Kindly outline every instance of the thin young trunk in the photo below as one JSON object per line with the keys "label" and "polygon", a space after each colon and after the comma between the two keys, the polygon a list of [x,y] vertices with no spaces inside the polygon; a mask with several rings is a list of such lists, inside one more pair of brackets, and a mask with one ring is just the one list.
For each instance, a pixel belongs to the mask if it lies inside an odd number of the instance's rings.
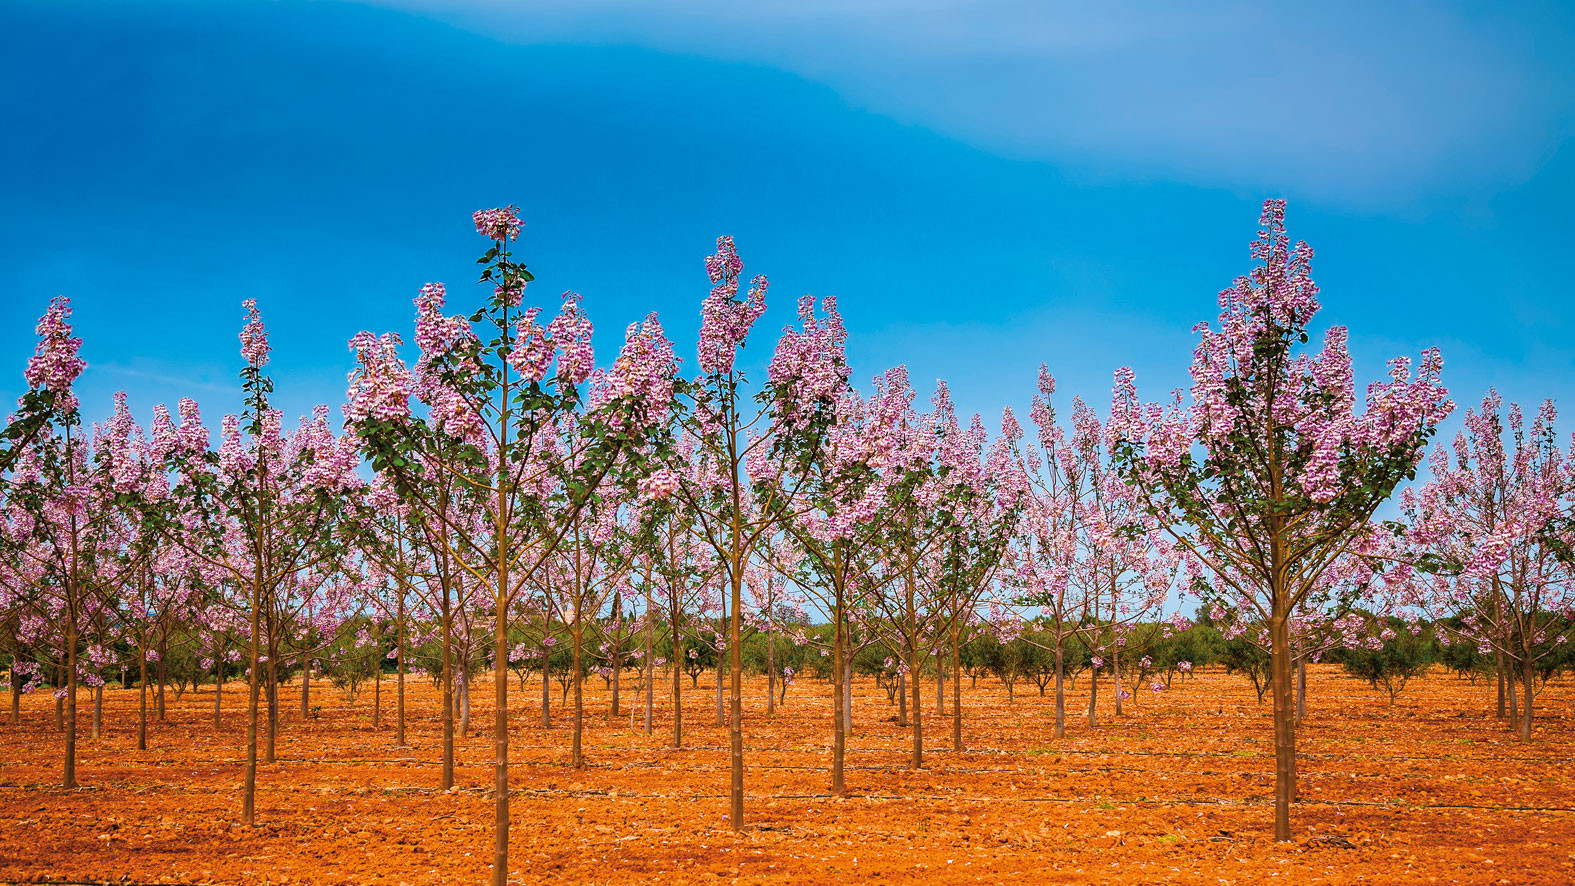
{"label": "thin young trunk", "polygon": [[102,722],[103,686],[104,685],[100,684],[94,687],[94,706],[91,731],[91,739],[96,740],[100,737]]}
{"label": "thin young trunk", "polygon": [[244,776],[242,824],[249,827],[255,825],[255,798],[258,745],[258,728],[261,672],[260,651],[260,622],[259,609],[261,594],[260,579],[254,579],[251,600],[248,687],[249,700],[247,734],[247,759]]}
{"label": "thin young trunk", "polygon": [[163,627],[161,631],[159,643],[159,657],[157,669],[156,715],[159,722],[167,722],[165,687],[167,680],[167,662],[168,658],[167,627]]}
{"label": "thin young trunk", "polygon": [[649,588],[649,576],[647,576],[646,606],[645,613],[645,643],[643,660],[645,701],[644,733],[651,736],[653,729],[654,689],[655,678],[653,598]]}
{"label": "thin young trunk", "polygon": [[1534,683],[1535,675],[1533,662],[1529,650],[1523,650],[1522,665],[1522,673],[1524,705],[1520,721],[1520,736],[1523,741],[1528,742],[1532,741],[1532,734]]}
{"label": "thin young trunk", "polygon": [[267,671],[267,730],[264,763],[276,763],[276,741],[278,725],[278,693],[277,648],[276,642],[270,636],[269,647],[269,656]]}
{"label": "thin young trunk", "polygon": [[1296,710],[1295,721],[1299,726],[1306,718],[1307,661],[1303,658],[1297,661],[1296,678]]}
{"label": "thin young trunk", "polygon": [[[508,526],[505,502],[500,500],[497,515],[496,536],[499,540],[495,607],[494,672],[494,756],[495,840],[492,886],[507,886],[508,878],[509,818],[507,689],[507,664],[508,657],[507,617],[509,606],[509,557],[501,542],[507,537]],[[499,489],[501,500],[508,468],[500,467]]]}
{"label": "thin young trunk", "polygon": [[901,672],[897,673],[898,694],[898,727],[909,727],[906,677],[906,673]]}
{"label": "thin young trunk", "polygon": [[[55,697],[55,731],[64,732],[64,724],[65,700],[63,695]],[[51,689],[64,685],[66,679],[64,667],[60,662],[65,658],[62,652],[57,658],[54,668],[54,678],[51,682]]]}
{"label": "thin young trunk", "polygon": [[854,729],[852,712],[853,704],[852,686],[853,678],[852,649],[845,649],[843,671],[842,691],[843,695],[843,727],[845,736],[852,736]]}
{"label": "thin young trunk", "polygon": [[301,674],[302,684],[300,700],[300,713],[301,719],[304,723],[310,716],[309,704],[310,700],[311,661],[310,651],[303,651],[302,655]]}
{"label": "thin young trunk", "polygon": [[376,665],[374,672],[374,701],[373,722],[374,730],[380,729],[381,703],[380,698],[381,676],[381,652],[380,648],[375,659]]}
{"label": "thin young trunk", "polygon": [[1117,718],[1123,715],[1122,689],[1119,664],[1119,646],[1113,646],[1111,667],[1114,697],[1114,713]]}
{"label": "thin young trunk", "polygon": [[76,623],[76,609],[74,605],[68,605],[67,614],[71,622],[67,629],[66,674],[66,692],[65,755],[63,778],[63,786],[67,789],[75,789],[78,785],[76,778],[76,765],[77,691],[78,687],[77,672],[77,649],[78,639]]}
{"label": "thin young trunk", "polygon": [[910,644],[909,656],[910,668],[913,678],[910,682],[912,694],[912,749],[910,763],[910,768],[917,770],[923,767],[923,720],[921,698],[921,686],[922,682],[919,678],[920,654],[915,644]]}
{"label": "thin young trunk", "polygon": [[1100,681],[1097,667],[1091,671],[1090,682],[1090,695],[1087,713],[1089,728],[1097,728],[1097,700]]}
{"label": "thin young trunk", "polygon": [[147,663],[145,650],[141,650],[139,656],[139,716],[137,750],[147,750]]}
{"label": "thin young trunk", "polygon": [[458,734],[468,734],[470,714],[470,664],[467,656],[466,660],[462,663],[457,673],[456,690],[456,699],[458,707]]}
{"label": "thin young trunk", "polygon": [[405,640],[404,596],[402,590],[398,601],[397,648],[397,703],[396,746],[402,748],[407,746],[405,730],[406,721],[405,702],[405,683],[406,663]]}
{"label": "thin young trunk", "polygon": [[574,696],[574,712],[571,748],[571,766],[576,769],[583,768],[582,745],[583,723],[582,651],[583,629],[580,620],[580,608],[576,607],[575,619],[573,629],[572,669],[571,674]]}
{"label": "thin young trunk", "polygon": [[1518,729],[1520,724],[1518,689],[1517,682],[1514,676],[1514,661],[1506,661],[1506,676],[1505,680],[1509,706],[1508,714],[1509,728],[1513,730]]}
{"label": "thin young trunk", "polygon": [[551,647],[547,645],[544,638],[542,657],[541,719],[540,726],[544,729],[550,729],[551,725],[550,680],[550,661]]}
{"label": "thin young trunk", "polygon": [[1055,721],[1054,738],[1065,738],[1064,652],[1062,638],[1058,636],[1055,651]]}
{"label": "thin young trunk", "polygon": [[442,677],[442,765],[440,777],[440,787],[445,791],[451,789],[454,783],[454,748],[455,732],[453,688],[454,683],[452,653],[452,618],[445,577],[444,598],[444,610],[442,616],[442,659],[441,663]]}
{"label": "thin young trunk", "polygon": [[[716,704],[715,719],[715,725],[721,728],[725,723],[725,698],[724,689],[726,672],[723,665],[723,650],[718,647],[716,661],[716,673],[715,700]],[[726,595],[723,595],[721,621],[719,625],[718,640],[724,635],[729,624],[728,605]]]}
{"label": "thin young trunk", "polygon": [[1497,687],[1497,696],[1496,717],[1501,718],[1507,717],[1506,704],[1506,671],[1504,658],[1502,652],[1495,650],[1495,668]]}
{"label": "thin young trunk", "polygon": [[609,666],[612,670],[610,717],[618,717],[620,710],[620,679],[622,668],[623,641],[622,628],[622,604],[620,591],[615,591],[613,595],[614,628],[613,633],[613,644]]}
{"label": "thin young trunk", "polygon": [[20,672],[21,656],[19,653],[13,655],[13,663],[11,675],[11,724],[19,727],[21,722],[20,709],[20,700],[22,692],[22,680]]}
{"label": "thin young trunk", "polygon": [[844,720],[845,640],[843,615],[839,604],[834,615],[835,621],[833,641],[833,757],[831,780],[831,793],[835,796],[845,796],[845,778],[844,774],[846,743],[846,732]]}
{"label": "thin young trunk", "polygon": [[216,729],[220,728],[223,690],[225,679],[225,659],[226,651],[221,644],[217,649],[215,683],[215,695],[213,717],[213,724]]}
{"label": "thin young trunk", "polygon": [[682,669],[681,665],[682,657],[687,654],[687,650],[682,647],[676,630],[677,622],[675,617],[674,622],[673,645],[673,659],[671,663],[672,682],[673,718],[671,738],[672,748],[682,748],[682,724],[681,687]]}
{"label": "thin young trunk", "polygon": [[946,716],[945,705],[945,675],[943,663],[944,651],[943,646],[937,643],[934,653],[936,673],[936,703],[937,719]]}
{"label": "thin young trunk", "polygon": [[962,737],[962,715],[960,703],[960,630],[954,627],[952,649],[952,684],[953,750],[960,752],[964,749]]}
{"label": "thin young trunk", "polygon": [[[729,667],[731,678],[730,716],[731,796],[731,818],[734,831],[742,831],[744,824],[744,802],[742,704],[741,580],[739,572],[735,570],[732,591],[732,609],[729,636]],[[743,563],[736,563],[735,568],[741,567]]]}
{"label": "thin young trunk", "polygon": [[1274,815],[1275,839],[1282,842],[1291,840],[1289,813],[1295,790],[1295,774],[1294,770],[1295,740],[1293,724],[1292,667],[1289,637],[1289,619],[1282,589],[1275,588],[1274,607],[1270,622],[1271,646],[1271,687],[1273,695],[1276,774],[1275,783],[1275,811]]}
{"label": "thin young trunk", "polygon": [[772,628],[772,622],[768,621],[766,634],[767,648],[767,691],[766,698],[767,702],[766,713],[768,717],[775,717],[775,702],[776,680],[774,632]]}
{"label": "thin young trunk", "polygon": [[[1510,696],[1512,706],[1513,689],[1510,669],[1505,659],[1501,646],[1496,646],[1495,651],[1495,662],[1498,681],[1497,716],[1503,719],[1506,715],[1506,695]],[[1493,595],[1494,611],[1494,624],[1501,627],[1504,623],[1502,609],[1502,597],[1499,578],[1495,574],[1490,591]]]}

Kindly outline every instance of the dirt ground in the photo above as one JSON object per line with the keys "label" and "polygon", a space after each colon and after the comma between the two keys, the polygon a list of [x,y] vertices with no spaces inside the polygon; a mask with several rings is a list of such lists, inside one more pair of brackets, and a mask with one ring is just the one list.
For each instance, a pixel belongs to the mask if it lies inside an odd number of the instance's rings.
{"label": "dirt ground", "polygon": [[[737,836],[726,826],[727,732],[715,724],[714,692],[705,681],[685,694],[686,747],[669,749],[670,702],[658,692],[654,735],[630,727],[627,711],[613,719],[599,677],[589,693],[585,770],[569,768],[570,708],[556,704],[551,730],[540,728],[540,687],[511,682],[512,881],[590,883],[988,883],[1026,876],[1031,883],[1575,883],[1575,686],[1551,683],[1539,698],[1535,741],[1522,744],[1491,716],[1491,687],[1437,673],[1413,684],[1395,704],[1329,666],[1309,675],[1309,719],[1300,733],[1300,802],[1293,812],[1294,844],[1271,842],[1272,742],[1268,709],[1241,678],[1206,672],[1156,698],[1145,691],[1118,719],[1104,704],[1097,729],[1074,715],[1067,739],[1053,739],[1051,699],[1020,683],[1014,701],[992,680],[963,688],[965,751],[951,750],[949,725],[934,721],[935,687],[925,690],[926,769],[906,769],[912,729],[896,726],[884,691],[867,682],[858,687],[846,800],[827,797],[831,702],[824,684],[800,680],[774,719],[765,717],[762,681],[746,687],[747,831]],[[91,696],[84,693],[78,791],[58,788],[63,743],[48,692],[25,696],[22,725],[0,724],[0,880],[176,883],[437,884],[486,882],[492,847],[490,707],[478,691],[470,734],[458,739],[457,789],[439,793],[439,697],[426,679],[409,682],[409,748],[393,748],[392,681],[383,682],[383,727],[374,730],[370,689],[353,701],[321,682],[312,687],[319,718],[301,723],[297,684],[284,688],[277,763],[260,767],[257,829],[238,826],[244,728],[241,684],[226,687],[222,728],[212,727],[212,688],[171,701],[168,723],[152,723],[148,751],[135,750],[137,692],[105,690],[104,735],[90,740]],[[1074,710],[1086,704],[1086,677],[1069,698]]]}

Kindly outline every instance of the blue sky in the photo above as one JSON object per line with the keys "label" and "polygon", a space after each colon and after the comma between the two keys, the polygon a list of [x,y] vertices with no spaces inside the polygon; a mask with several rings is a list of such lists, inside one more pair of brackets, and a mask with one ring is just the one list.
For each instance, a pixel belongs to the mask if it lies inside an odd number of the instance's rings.
{"label": "blue sky", "polygon": [[1572,399],[1575,309],[1566,268],[1575,182],[1575,16],[1567,5],[1499,4],[1488,13],[1456,4],[1130,4],[958,3],[929,0],[782,4],[573,2],[74,3],[9,2],[0,18],[0,338],[11,369],[0,368],[0,399],[19,394],[34,321],[54,294],[71,295],[90,368],[80,387],[87,415],[100,418],[122,388],[144,421],[154,403],[194,395],[210,421],[237,407],[239,301],[257,298],[271,327],[279,405],[293,415],[342,397],[350,336],[359,329],[410,331],[412,295],[428,280],[448,282],[455,306],[469,304],[478,241],[467,220],[472,209],[514,202],[522,206],[536,303],[552,305],[565,288],[582,292],[608,354],[627,322],[658,309],[683,354],[691,356],[707,255],[717,234],[735,234],[748,272],[771,275],[773,300],[749,356],[759,363],[802,292],[840,297],[858,381],[905,362],[922,392],[944,376],[967,411],[1026,405],[1040,361],[1103,411],[1114,367],[1129,363],[1150,398],[1184,382],[1195,321],[1213,318],[1215,293],[1246,269],[1259,201],[1287,197],[1291,234],[1315,246],[1327,323],[1350,325],[1360,383],[1381,375],[1386,358],[1440,345],[1456,400],[1473,404],[1490,383],[1514,400]]}

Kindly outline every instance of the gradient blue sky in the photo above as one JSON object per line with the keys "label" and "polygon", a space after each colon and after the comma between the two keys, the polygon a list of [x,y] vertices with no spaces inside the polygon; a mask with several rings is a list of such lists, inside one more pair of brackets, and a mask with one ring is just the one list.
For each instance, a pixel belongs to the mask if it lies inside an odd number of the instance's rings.
{"label": "gradient blue sky", "polygon": [[257,297],[272,328],[279,405],[292,415],[341,398],[355,330],[411,330],[410,299],[427,280],[448,282],[455,305],[473,303],[473,208],[520,204],[536,302],[552,305],[564,288],[582,292],[608,352],[628,322],[656,308],[686,357],[692,354],[705,257],[718,233],[735,234],[748,272],[771,275],[773,303],[749,357],[758,364],[801,293],[840,296],[858,381],[903,362],[925,396],[933,378],[948,378],[964,410],[1026,404],[1039,362],[1104,411],[1113,368],[1129,363],[1150,398],[1184,382],[1195,322],[1213,317],[1215,293],[1245,269],[1259,201],[1287,197],[1292,235],[1314,244],[1328,322],[1350,325],[1360,383],[1379,376],[1388,356],[1442,346],[1448,382],[1462,403],[1476,402],[1488,384],[1523,402],[1573,393],[1575,313],[1568,272],[1575,185],[1575,15],[1567,4],[1367,4],[967,3],[932,0],[807,0],[773,9],[739,2],[270,2],[94,3],[9,1],[0,14],[0,321],[0,399],[19,394],[34,321],[52,295],[70,294],[91,367],[80,386],[87,415],[101,418],[121,388],[145,422],[154,403],[195,395],[211,422],[237,407],[239,301]]}

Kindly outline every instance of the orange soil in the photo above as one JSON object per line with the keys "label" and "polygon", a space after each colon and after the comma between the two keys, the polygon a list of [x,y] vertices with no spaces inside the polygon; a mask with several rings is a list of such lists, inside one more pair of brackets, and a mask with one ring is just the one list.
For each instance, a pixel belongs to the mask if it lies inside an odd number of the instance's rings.
{"label": "orange soil", "polygon": [[[830,699],[823,683],[801,680],[775,719],[765,718],[761,680],[746,687],[747,830],[736,835],[727,827],[727,731],[714,725],[714,690],[685,686],[686,748],[668,749],[669,701],[658,691],[655,735],[631,729],[627,715],[611,720],[600,678],[590,680],[585,770],[567,767],[571,709],[556,703],[550,732],[538,726],[540,689],[513,681],[511,879],[517,882],[988,883],[1026,874],[1032,883],[1567,883],[1575,881],[1575,686],[1553,683],[1539,696],[1535,741],[1523,745],[1490,715],[1490,688],[1437,673],[1414,684],[1395,705],[1331,667],[1314,667],[1309,679],[1309,721],[1301,731],[1301,801],[1292,814],[1297,843],[1275,844],[1271,835],[1272,748],[1269,715],[1243,680],[1208,672],[1155,699],[1146,692],[1117,719],[1107,708],[1097,729],[1085,725],[1086,677],[1070,696],[1069,736],[1053,739],[1050,699],[1020,684],[1014,704],[994,681],[964,688],[966,752],[950,751],[950,723],[934,720],[935,686],[925,687],[926,770],[906,770],[910,730],[894,725],[884,692],[867,682],[858,686],[846,800],[827,797]],[[57,787],[62,747],[48,692],[25,696],[22,726],[0,725],[0,879],[184,883],[438,884],[486,882],[492,851],[490,706],[478,690],[470,734],[457,740],[458,789],[439,793],[440,726],[436,693],[425,679],[410,680],[409,749],[392,748],[392,681],[384,681],[384,727],[372,729],[370,689],[353,703],[322,682],[312,687],[322,718],[300,723],[297,684],[284,688],[277,763],[260,767],[257,829],[237,826],[244,733],[241,683],[226,687],[223,729],[211,727],[212,688],[172,703],[169,723],[150,725],[150,750],[135,751],[136,691],[105,691],[105,736],[88,740],[92,695],[83,693],[78,770],[84,788],[68,792]]]}

